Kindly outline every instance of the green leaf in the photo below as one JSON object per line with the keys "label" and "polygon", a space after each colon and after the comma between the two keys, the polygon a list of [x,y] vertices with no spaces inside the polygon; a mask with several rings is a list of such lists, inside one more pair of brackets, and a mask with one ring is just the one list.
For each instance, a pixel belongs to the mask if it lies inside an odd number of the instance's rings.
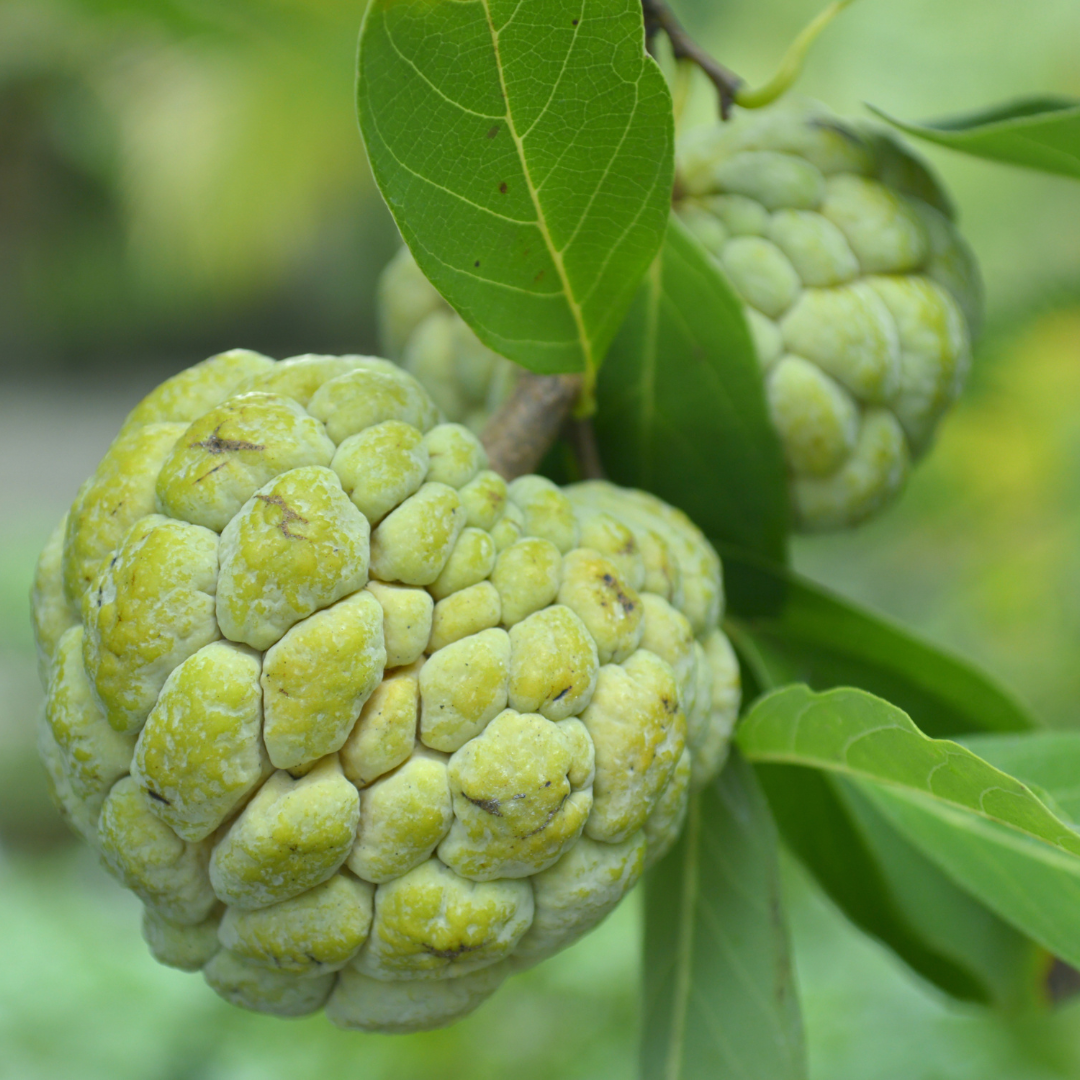
{"label": "green leaf", "polygon": [[799,765],[828,770],[839,775],[886,784],[1006,825],[1026,836],[1080,857],[1080,836],[1056,817],[1019,781],[1000,771],[955,742],[930,738],[922,733],[902,710],[881,699],[857,689],[843,688],[817,694],[805,686],[792,686],[767,694],[751,708],[736,737],[743,752],[754,762]]}
{"label": "green leaf", "polygon": [[741,303],[710,258],[679,221],[672,216],[662,252],[646,276],[601,372],[595,425],[601,453],[612,481],[646,489],[682,509],[708,534],[782,561],[785,556],[789,512],[785,472],[779,442],[767,413],[762,379]]}
{"label": "green leaf", "polygon": [[869,106],[877,115],[909,134],[971,155],[1080,179],[1080,101],[1055,97],[1030,97],[960,116],[920,124],[908,123],[895,119],[876,107]]}
{"label": "green leaf", "polygon": [[1031,1000],[1036,992],[1036,975],[1041,957],[1027,940],[950,881],[939,868],[896,832],[850,785],[817,770],[775,765],[759,765],[756,769],[784,842],[852,923],[885,945],[917,973],[956,999],[1008,1007]]}
{"label": "green leaf", "polygon": [[670,94],[659,68],[645,52],[640,0],[371,0],[360,32],[358,114],[375,178],[418,265],[488,346],[536,372],[596,371],[663,237],[673,178],[673,124]]}
{"label": "green leaf", "polygon": [[736,752],[719,778],[692,799],[687,825],[674,849],[647,875],[646,884],[645,995],[641,1080],[713,1080],[729,1077],[745,1080],[806,1080],[807,1070],[779,879],[776,833],[764,798],[748,765]]}
{"label": "green leaf", "polygon": [[767,694],[750,711],[738,733],[738,743],[750,760],[767,764],[796,765],[825,771],[851,782],[894,827],[951,878],[997,914],[1073,965],[1080,963],[1080,836],[1022,784],[956,743],[928,738],[896,707],[861,691],[843,688],[818,695],[801,685]]}
{"label": "green leaf", "polygon": [[1046,999],[1042,980],[1050,968],[1050,955],[956,884],[939,867],[894,829],[855,785],[840,778],[831,778],[846,810],[870,848],[886,881],[890,896],[923,943],[966,973],[979,988],[981,998],[1004,1009],[1017,1008]]}
{"label": "green leaf", "polygon": [[983,731],[1021,731],[1036,727],[1036,721],[996,682],[969,663],[927,643],[881,615],[866,611],[787,569],[725,545],[720,545],[733,641],[763,689],[793,682],[805,682],[819,691],[838,686],[856,686],[888,699],[917,719],[921,730],[938,737]]}
{"label": "green leaf", "polygon": [[1051,800],[1053,808],[1073,822],[1080,823],[1080,731],[1044,731],[1021,736],[984,735],[964,738],[963,744],[990,763],[1022,781],[1038,793],[1043,802]]}
{"label": "green leaf", "polygon": [[892,824],[962,886],[997,913],[1074,967],[1080,966],[1080,859],[1059,849],[1017,834],[1015,830],[990,819],[978,817],[955,807],[893,788],[860,783],[863,792]]}

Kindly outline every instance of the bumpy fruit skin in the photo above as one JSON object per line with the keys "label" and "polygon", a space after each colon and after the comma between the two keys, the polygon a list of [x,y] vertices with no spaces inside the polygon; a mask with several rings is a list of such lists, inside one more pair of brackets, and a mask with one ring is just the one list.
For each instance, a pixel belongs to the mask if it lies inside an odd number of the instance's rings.
{"label": "bumpy fruit skin", "polygon": [[718,556],[686,516],[648,495],[594,482],[562,490],[537,475],[506,483],[489,469],[480,441],[462,425],[446,423],[416,380],[388,360],[308,355],[276,363],[250,352],[215,356],[162,385],[137,407],[41,556],[32,596],[34,625],[48,692],[38,740],[59,808],[145,907],[144,936],[159,962],[203,974],[219,995],[240,1006],[286,1017],[325,1008],[334,1024],[362,1030],[413,1031],[449,1023],[489,997],[503,979],[567,946],[596,925],[676,839],[693,785],[709,780],[723,763],[739,702],[738,666],[719,626],[723,600]]}
{"label": "bumpy fruit skin", "polygon": [[[928,449],[941,417],[960,392],[970,363],[970,344],[981,319],[981,282],[973,257],[954,226],[951,205],[926,166],[888,134],[837,119],[810,102],[785,103],[770,110],[737,114],[733,121],[691,131],[679,147],[675,211],[715,259],[743,301],[763,372],[767,402],[785,454],[796,528],[810,532],[846,528],[867,519],[891,501],[903,485],[912,463]],[[396,358],[430,388],[450,418],[477,425],[505,397],[517,369],[485,348],[439,297],[403,249],[384,273],[380,295],[383,336]]]}
{"label": "bumpy fruit skin", "polygon": [[796,102],[690,132],[678,151],[679,215],[714,257],[744,302],[764,374],[767,401],[786,456],[796,523],[807,532],[855,525],[884,507],[902,487],[911,463],[928,448],[940,419],[961,390],[970,362],[970,343],[981,316],[981,285],[974,259],[953,225],[951,206],[927,167],[888,134],[838,120],[816,105]]}

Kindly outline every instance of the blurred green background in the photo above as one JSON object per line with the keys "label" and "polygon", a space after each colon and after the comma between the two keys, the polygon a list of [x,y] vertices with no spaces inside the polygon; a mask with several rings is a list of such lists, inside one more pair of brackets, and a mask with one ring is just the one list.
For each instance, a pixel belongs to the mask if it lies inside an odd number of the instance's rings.
{"label": "blurred green background", "polygon": [[[32,746],[32,721],[40,702],[25,604],[36,552],[129,409],[160,378],[210,353],[241,344],[279,357],[299,352],[374,351],[373,284],[397,237],[370,181],[352,111],[352,65],[362,0],[0,0],[0,738],[0,1079],[229,1080],[308,1076],[630,1079],[634,1074],[639,913],[633,900],[581,945],[510,984],[469,1020],[447,1031],[405,1038],[345,1035],[318,1017],[290,1023],[247,1014],[222,1004],[198,978],[156,966],[139,940],[137,907],[66,834],[48,805]],[[926,148],[952,190],[987,277],[990,317],[969,390],[900,504],[869,526],[847,536],[798,541],[796,565],[842,592],[886,611],[991,669],[1054,726],[1080,724],[1080,187],[1067,181],[978,162]],[[796,950],[814,1080],[1028,1080],[1080,1077],[1080,1005],[1068,1004],[1052,1015],[1003,1019],[949,1004],[845,924],[795,867],[788,867]],[[1080,95],[1080,3],[1058,0],[863,0],[832,28],[814,53],[798,89],[848,113],[869,101],[903,118],[927,119],[1036,91]],[[676,0],[676,8],[702,41],[752,83],[763,81],[818,0]],[[701,88],[687,117],[706,120],[713,104]]]}

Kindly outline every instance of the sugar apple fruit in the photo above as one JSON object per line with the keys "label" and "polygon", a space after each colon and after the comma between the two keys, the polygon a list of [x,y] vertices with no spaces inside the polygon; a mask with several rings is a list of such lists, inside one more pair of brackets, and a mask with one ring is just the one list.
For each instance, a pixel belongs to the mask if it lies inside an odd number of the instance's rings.
{"label": "sugar apple fruit", "polygon": [[[981,319],[981,284],[975,261],[953,224],[950,203],[928,168],[888,134],[835,118],[818,105],[797,101],[691,131],[679,149],[675,211],[714,257],[743,301],[764,374],[767,402],[786,457],[795,525],[803,532],[849,527],[873,515],[898,493],[913,461],[927,450],[940,418],[959,393],[970,363],[970,343]],[[431,390],[448,416],[476,426],[505,397],[518,369],[486,348],[441,299],[403,249],[383,274],[380,292],[381,329],[389,352]]]}
{"label": "sugar apple fruit", "polygon": [[144,936],[159,962],[203,973],[216,992],[237,1005],[287,1017],[320,1009],[342,1027],[403,1033],[448,1023],[475,1007],[507,977],[570,944],[599,922],[676,838],[691,790],[721,767],[739,703],[738,665],[719,625],[723,602],[719,558],[686,516],[649,495],[594,481],[562,490],[537,475],[506,482],[488,468],[482,444],[464,426],[444,422],[420,384],[388,360],[308,355],[279,362],[238,350],[212,358],[163,383],[136,407],[41,555],[33,588],[33,620],[48,695],[38,742],[60,808],[113,874],[145,903]]}

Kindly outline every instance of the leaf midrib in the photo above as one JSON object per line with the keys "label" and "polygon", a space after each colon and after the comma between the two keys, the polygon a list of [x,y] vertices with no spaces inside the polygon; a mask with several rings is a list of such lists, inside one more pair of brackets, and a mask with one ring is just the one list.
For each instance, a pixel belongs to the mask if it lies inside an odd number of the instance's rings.
{"label": "leaf midrib", "polygon": [[527,190],[537,215],[537,228],[555,266],[565,298],[575,323],[582,349],[587,384],[591,384],[596,368],[592,341],[586,330],[583,313],[570,284],[561,253],[554,243],[546,220],[546,216],[530,171],[522,139],[517,132],[505,79],[500,47],[499,32],[494,25],[488,0],[480,0],[487,21],[495,55],[496,69],[505,106],[505,118],[510,136],[514,143],[520,163]]}
{"label": "leaf midrib", "polygon": [[679,923],[676,956],[670,1043],[664,1070],[665,1080],[680,1080],[685,1052],[685,1038],[692,984],[693,940],[694,915],[700,877],[698,859],[701,810],[700,795],[694,795],[690,804],[684,839],[687,855],[683,871],[683,885],[679,909]]}
{"label": "leaf midrib", "polygon": [[[767,764],[780,764],[825,768],[838,774],[897,790],[902,793],[920,796],[933,802],[982,819],[993,822],[1072,857],[1080,857],[1080,851],[1071,851],[1060,842],[1052,841],[1025,828],[991,813],[982,808],[978,809],[923,789],[852,766],[847,761],[841,762],[819,755],[813,756],[795,751],[756,751],[740,744],[743,752],[749,760]],[[1022,785],[1029,796],[1039,804],[1044,805],[1026,785]],[[1075,836],[1062,822],[1063,836]],[[1019,794],[1003,787],[1001,791],[1014,795]],[[979,792],[981,798],[989,788]],[[958,744],[957,749],[965,749]]]}

